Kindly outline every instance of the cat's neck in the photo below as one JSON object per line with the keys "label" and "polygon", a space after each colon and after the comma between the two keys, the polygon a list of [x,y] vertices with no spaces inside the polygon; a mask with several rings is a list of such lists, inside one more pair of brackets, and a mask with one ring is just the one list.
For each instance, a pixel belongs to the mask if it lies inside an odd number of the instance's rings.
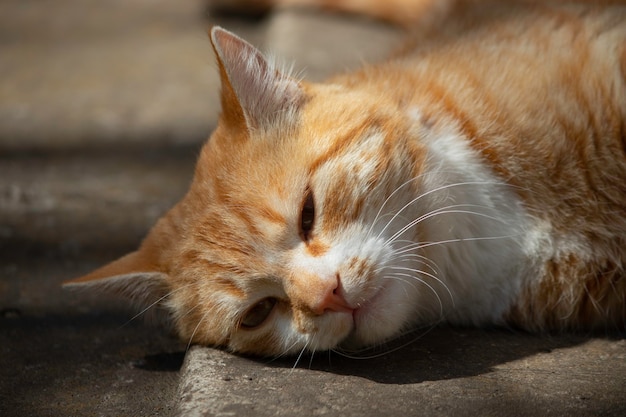
{"label": "cat's neck", "polygon": [[[517,193],[517,187],[504,182],[484,160],[483,155],[476,151],[452,123],[435,128],[421,127],[421,139],[428,149],[427,163],[421,183],[420,195],[424,196],[419,206],[421,221],[421,252],[436,265],[440,281],[438,292],[447,296],[441,298],[444,303],[444,313],[449,321],[465,324],[479,324],[497,321],[508,309],[521,288],[525,274],[523,270],[525,245],[524,231],[528,229],[528,220]],[[419,109],[412,109],[410,117],[419,117]],[[451,295],[442,285],[450,289]]]}

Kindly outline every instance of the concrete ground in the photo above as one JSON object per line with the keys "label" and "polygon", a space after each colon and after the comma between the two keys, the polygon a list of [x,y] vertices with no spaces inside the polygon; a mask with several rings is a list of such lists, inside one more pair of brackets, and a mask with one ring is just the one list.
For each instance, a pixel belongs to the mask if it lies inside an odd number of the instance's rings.
{"label": "concrete ground", "polygon": [[188,346],[169,336],[168,330],[134,317],[121,303],[102,294],[68,293],[60,290],[61,281],[81,274],[134,248],[153,222],[183,194],[191,176],[197,151],[216,121],[218,80],[205,30],[215,21],[288,60],[294,59],[310,80],[381,57],[399,36],[394,29],[363,19],[279,10],[259,21],[207,16],[201,0],[112,0],[105,2],[78,0],[5,0],[0,3],[0,416],[227,416],[313,415],[370,416],[393,415],[626,416],[626,340],[623,335],[595,336],[569,335],[545,337],[510,332],[463,329],[437,329],[424,334],[418,333],[379,351],[355,359],[329,354],[269,361],[238,357],[213,349]]}

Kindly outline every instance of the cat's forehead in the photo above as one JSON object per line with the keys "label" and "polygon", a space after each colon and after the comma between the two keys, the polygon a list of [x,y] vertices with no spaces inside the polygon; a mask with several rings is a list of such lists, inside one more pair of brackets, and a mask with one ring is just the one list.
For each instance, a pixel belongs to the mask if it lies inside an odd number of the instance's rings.
{"label": "cat's forehead", "polygon": [[370,110],[374,105],[358,94],[335,86],[310,89],[309,98],[297,116],[297,122],[287,128],[279,126],[262,132],[254,131],[244,140],[228,136],[228,132],[217,131],[203,150],[194,179],[194,193],[205,203],[192,210],[214,240],[235,248],[243,253],[257,254],[267,250],[267,243],[280,247],[286,247],[293,243],[286,236],[286,231],[296,228],[307,189],[323,184],[315,190],[320,203],[324,198],[323,192],[341,192],[339,184],[349,188],[351,180],[371,182],[377,171],[385,165],[380,163],[385,153],[380,151],[396,127],[394,119],[389,113]]}
{"label": "cat's forehead", "polygon": [[359,94],[337,87],[319,87],[309,89],[309,98],[288,125],[277,125],[261,131],[251,131],[247,140],[239,140],[219,131],[209,141],[199,162],[198,171],[204,172],[203,176],[218,185],[231,196],[255,193],[260,196],[266,196],[261,191],[271,191],[268,197],[278,194],[287,198],[293,190],[305,186],[309,176],[323,163],[341,154],[355,151],[354,145],[364,145],[373,151],[378,143],[369,139],[384,137],[391,117],[377,110],[375,106]]}
{"label": "cat's forehead", "polygon": [[301,124],[306,127],[308,133],[326,136],[341,135],[359,128],[368,128],[381,125],[392,113],[385,111],[391,106],[382,97],[379,102],[377,97],[362,91],[352,90],[341,85],[331,84],[329,85],[316,85],[309,89],[309,99],[303,109],[301,116]]}

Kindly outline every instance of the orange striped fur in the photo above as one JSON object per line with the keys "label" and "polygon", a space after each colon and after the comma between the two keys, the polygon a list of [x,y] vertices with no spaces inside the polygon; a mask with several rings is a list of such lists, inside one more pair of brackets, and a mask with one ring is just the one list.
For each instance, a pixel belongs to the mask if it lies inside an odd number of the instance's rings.
{"label": "orange striped fur", "polygon": [[[415,326],[428,326],[443,322],[464,325],[508,325],[530,330],[626,329],[626,7],[615,1],[579,5],[496,2],[486,7],[484,1],[438,4],[444,24],[412,36],[402,53],[382,63],[314,85],[282,73],[255,48],[222,28],[210,32],[222,79],[222,113],[218,127],[203,148],[189,193],[156,224],[138,251],[69,284],[110,288],[145,305],[157,303],[168,309],[182,340],[248,353],[270,355],[378,344]],[[393,13],[419,22],[433,2],[319,1],[338,9],[365,13],[404,24]]]}

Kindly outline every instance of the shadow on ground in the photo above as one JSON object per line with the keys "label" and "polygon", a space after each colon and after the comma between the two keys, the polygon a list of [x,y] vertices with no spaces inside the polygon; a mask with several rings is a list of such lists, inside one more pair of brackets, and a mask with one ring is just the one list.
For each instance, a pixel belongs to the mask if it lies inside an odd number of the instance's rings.
{"label": "shadow on ground", "polygon": [[[342,375],[354,376],[385,384],[412,384],[424,382],[470,377],[492,372],[497,366],[540,354],[549,354],[555,350],[575,347],[594,339],[590,336],[569,334],[557,335],[536,335],[500,329],[491,330],[442,327],[426,332],[417,332],[407,335],[384,346],[356,353],[332,352],[321,352],[314,355],[305,354],[298,358],[283,358],[273,361],[256,360],[267,365],[288,368],[305,368]],[[618,340],[626,336],[622,334],[614,334],[606,338],[612,340]]]}
{"label": "shadow on ground", "polygon": [[172,398],[175,394],[178,374],[185,348],[161,329],[144,326],[138,321],[128,322],[128,317],[111,310],[95,314],[77,315],[67,314],[42,316],[16,310],[5,310],[0,320],[0,375],[0,414],[7,416],[28,416],[93,415],[97,412],[101,415],[172,415]]}

